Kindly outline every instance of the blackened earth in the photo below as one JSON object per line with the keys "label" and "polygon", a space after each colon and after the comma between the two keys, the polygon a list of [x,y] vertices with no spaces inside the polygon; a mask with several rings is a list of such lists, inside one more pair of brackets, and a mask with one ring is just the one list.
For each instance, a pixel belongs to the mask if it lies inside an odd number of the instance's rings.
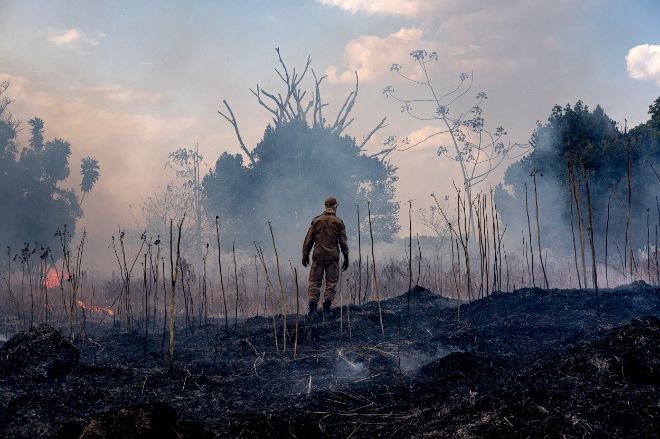
{"label": "blackened earth", "polygon": [[499,293],[460,307],[459,320],[455,303],[417,286],[411,294],[408,314],[408,294],[382,302],[383,336],[376,303],[334,309],[331,315],[300,319],[294,358],[296,316],[288,315],[285,352],[281,317],[276,317],[277,347],[273,338],[273,319],[256,317],[225,328],[224,318],[190,330],[177,321],[174,370],[170,373],[162,347],[162,322],[151,330],[145,355],[143,332],[117,333],[111,328],[86,327],[87,337],[70,344],[56,331],[44,325],[16,335],[0,348],[0,436],[21,438],[62,437],[104,438],[161,437],[517,437],[658,437],[660,421],[660,289],[640,282],[620,288],[600,291],[600,316],[594,290],[556,290],[522,289],[512,293]]}

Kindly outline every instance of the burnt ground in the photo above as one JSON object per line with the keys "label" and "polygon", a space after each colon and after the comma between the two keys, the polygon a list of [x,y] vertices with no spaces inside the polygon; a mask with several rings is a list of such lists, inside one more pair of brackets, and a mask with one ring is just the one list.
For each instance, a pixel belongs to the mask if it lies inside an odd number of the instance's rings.
{"label": "burnt ground", "polygon": [[345,307],[341,324],[338,309],[321,320],[300,321],[297,357],[292,356],[295,317],[288,316],[289,337],[284,354],[278,319],[278,351],[274,347],[272,319],[252,318],[226,330],[222,320],[187,332],[181,323],[176,335],[174,372],[170,374],[161,349],[161,335],[151,338],[146,356],[143,351],[144,334],[117,334],[105,327],[71,347],[58,332],[42,325],[9,340],[0,349],[0,435],[4,437],[326,437],[658,437],[660,414],[660,289],[640,283],[600,292],[601,315],[596,315],[595,293],[590,290],[555,290],[523,289],[507,294],[497,294],[461,307],[461,319],[457,321],[455,303],[418,287],[413,291],[410,317],[406,325],[406,294],[382,303],[385,336],[381,334],[375,303],[350,308],[350,337]]}

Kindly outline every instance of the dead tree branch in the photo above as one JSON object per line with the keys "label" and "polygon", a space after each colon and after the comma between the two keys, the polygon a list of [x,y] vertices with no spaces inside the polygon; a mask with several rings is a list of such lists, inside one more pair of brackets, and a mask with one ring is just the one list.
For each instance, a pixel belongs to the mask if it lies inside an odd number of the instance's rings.
{"label": "dead tree branch", "polygon": [[239,142],[240,147],[246,154],[254,166],[256,163],[253,155],[250,151],[246,146],[241,136],[237,121],[235,116],[231,108],[226,100],[222,100],[228,111],[230,116],[229,117],[218,109],[218,113],[230,123],[234,127],[235,133]]}

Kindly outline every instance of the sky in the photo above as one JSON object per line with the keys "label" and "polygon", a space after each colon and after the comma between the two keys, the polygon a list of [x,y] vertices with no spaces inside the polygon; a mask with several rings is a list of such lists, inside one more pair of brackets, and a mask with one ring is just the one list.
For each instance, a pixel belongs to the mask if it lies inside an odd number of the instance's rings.
{"label": "sky", "polygon": [[[438,90],[451,90],[461,72],[474,72],[474,89],[488,92],[484,115],[488,127],[506,127],[510,142],[527,142],[537,121],[547,119],[553,105],[583,101],[592,108],[599,103],[614,120],[633,126],[646,120],[648,107],[660,93],[660,1],[559,1],[505,0],[488,2],[473,0],[315,0],[166,2],[162,1],[119,1],[105,2],[0,0],[0,80],[10,80],[11,113],[24,122],[37,115],[46,122],[46,138],[61,137],[72,143],[72,175],[66,185],[78,187],[80,158],[91,155],[101,163],[101,180],[84,201],[85,216],[79,225],[87,228],[92,248],[104,249],[117,228],[140,226],[140,206],[145,198],[161,190],[176,177],[164,166],[170,151],[198,144],[208,170],[223,151],[240,152],[232,127],[217,114],[224,98],[232,105],[247,146],[257,144],[270,117],[249,91],[257,85],[275,91],[280,85],[273,69],[277,66],[276,46],[290,66],[302,67],[310,54],[315,72],[327,75],[322,92],[332,115],[353,87],[354,71],[358,72],[361,88],[348,133],[360,140],[385,116],[389,124],[369,143],[369,151],[379,151],[388,135],[419,140],[434,127],[406,116],[381,92],[388,84],[409,95],[421,92],[407,86],[389,70],[395,62],[414,74],[410,51],[420,49],[438,52],[438,61],[431,64],[431,78]],[[431,205],[430,192],[449,193],[452,179],[459,179],[456,163],[437,156],[437,145],[430,142],[405,152],[396,152],[389,157],[399,169],[398,200],[413,200],[415,208]],[[482,187],[497,184],[505,170],[501,167]],[[24,145],[27,141],[27,129],[20,134]]]}

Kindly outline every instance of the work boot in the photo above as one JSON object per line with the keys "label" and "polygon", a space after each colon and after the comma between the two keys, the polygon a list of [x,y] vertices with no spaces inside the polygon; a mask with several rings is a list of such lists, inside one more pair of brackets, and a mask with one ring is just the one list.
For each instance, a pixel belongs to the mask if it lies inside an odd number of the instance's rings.
{"label": "work boot", "polygon": [[331,309],[331,301],[326,299],[323,303],[323,309],[324,313],[329,313]]}
{"label": "work boot", "polygon": [[317,310],[318,301],[316,300],[310,300],[309,303],[309,307],[308,316],[313,316],[316,314]]}

